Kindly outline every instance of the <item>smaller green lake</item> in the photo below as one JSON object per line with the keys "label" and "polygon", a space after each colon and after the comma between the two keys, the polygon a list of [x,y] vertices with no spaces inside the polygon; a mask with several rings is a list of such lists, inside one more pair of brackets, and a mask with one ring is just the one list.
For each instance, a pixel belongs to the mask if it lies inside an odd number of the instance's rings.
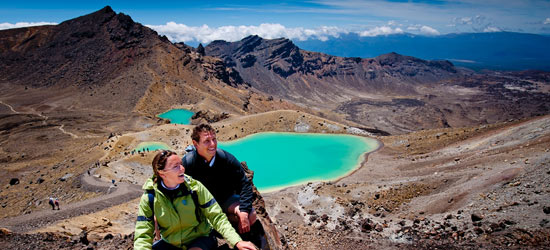
{"label": "smaller green lake", "polygon": [[173,109],[159,115],[157,116],[161,118],[170,120],[171,123],[189,125],[191,122],[191,118],[194,114],[195,113],[191,111],[186,109]]}
{"label": "smaller green lake", "polygon": [[365,153],[375,150],[378,146],[378,142],[373,139],[349,135],[282,133],[268,132],[270,133],[260,133],[248,136],[241,139],[229,142],[219,142],[219,147],[235,155],[239,161],[246,161],[250,169],[254,171],[254,183],[260,191],[270,191],[310,181],[333,180],[344,176],[359,167]]}
{"label": "smaller green lake", "polygon": [[162,142],[140,142],[135,149],[135,151],[142,151],[140,152],[147,151],[154,151],[159,149],[166,150],[171,150],[171,147],[166,144]]}

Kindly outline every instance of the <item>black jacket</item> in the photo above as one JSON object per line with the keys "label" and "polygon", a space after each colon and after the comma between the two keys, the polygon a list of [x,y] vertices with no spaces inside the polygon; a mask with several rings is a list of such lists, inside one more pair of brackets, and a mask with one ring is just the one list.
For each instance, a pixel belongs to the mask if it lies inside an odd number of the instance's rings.
{"label": "black jacket", "polygon": [[[218,148],[216,153],[216,157],[213,165],[211,168],[204,158],[198,154],[196,150],[190,151],[182,158],[182,162],[185,168],[185,173],[202,183],[211,193],[220,205],[228,199],[231,195],[236,194],[240,195],[240,211],[251,213],[252,209],[253,193],[251,184],[246,176],[244,171],[239,161],[231,154],[223,150]],[[185,158],[192,157],[189,159]]]}

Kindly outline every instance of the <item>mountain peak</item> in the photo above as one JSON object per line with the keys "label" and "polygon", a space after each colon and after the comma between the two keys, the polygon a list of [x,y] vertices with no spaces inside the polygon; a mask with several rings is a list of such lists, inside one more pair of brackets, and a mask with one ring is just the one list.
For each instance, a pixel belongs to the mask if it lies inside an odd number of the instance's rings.
{"label": "mountain peak", "polygon": [[259,39],[263,40],[264,39],[257,35],[250,35],[240,40],[243,42],[245,42],[251,40],[255,40]]}
{"label": "mountain peak", "polygon": [[[156,32],[140,24],[133,21],[131,17],[122,13],[116,14],[110,6],[106,6],[95,12],[65,21],[55,26],[39,27],[35,33],[27,33],[23,30],[16,35],[17,39],[4,44],[8,46],[1,47],[0,55],[6,58],[5,63],[0,63],[0,70],[8,66],[11,60],[21,60],[19,58],[25,58],[25,62],[16,69],[12,69],[10,75],[5,75],[6,78],[20,82],[31,82],[37,86],[52,85],[61,82],[85,84],[94,83],[104,83],[102,77],[107,77],[111,74],[115,74],[116,68],[107,67],[114,61],[134,62],[140,56],[147,54],[149,50],[158,44],[167,42],[159,38]],[[73,71],[68,71],[64,74],[54,71],[63,65],[64,70],[69,65],[79,70]]]}
{"label": "mountain peak", "polygon": [[105,6],[105,7],[95,12],[75,18],[65,21],[60,24],[60,26],[67,25],[83,24],[87,25],[96,24],[102,24],[107,22],[117,15],[110,6]]}
{"label": "mountain peak", "polygon": [[97,12],[103,12],[108,13],[110,12],[114,13],[113,9],[111,8],[112,7],[108,5],[106,6]]}
{"label": "mountain peak", "polygon": [[93,14],[100,15],[109,15],[109,16],[114,14],[116,15],[115,11],[110,7],[112,6],[107,5],[106,6],[99,10],[95,12],[90,13],[89,15],[95,15]]}

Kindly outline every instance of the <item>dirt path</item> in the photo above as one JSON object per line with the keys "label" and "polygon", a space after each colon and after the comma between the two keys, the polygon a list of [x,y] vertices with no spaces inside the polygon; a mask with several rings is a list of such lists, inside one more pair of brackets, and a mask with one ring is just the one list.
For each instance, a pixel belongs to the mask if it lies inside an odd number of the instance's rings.
{"label": "dirt path", "polygon": [[2,101],[0,101],[0,103],[8,107],[8,109],[9,107],[11,111],[15,113],[21,113],[19,112],[18,112],[15,110],[14,109],[11,105],[7,104]]}
{"label": "dirt path", "polygon": [[[63,124],[58,127],[58,128],[62,133],[70,136],[73,138],[80,138],[79,136],[73,133],[69,132],[64,129],[65,124]],[[47,125],[47,121],[49,118],[49,117],[42,114],[42,113],[35,110],[33,110],[35,111],[28,114],[31,114],[36,115],[43,119],[42,123],[45,125]],[[0,101],[0,104],[2,104],[8,107],[13,113],[20,114],[26,114],[15,110],[12,106],[2,101]],[[90,136],[88,135],[84,137],[87,138],[98,137],[96,136]]]}
{"label": "dirt path", "polygon": [[63,125],[62,124],[59,128],[59,129],[62,133],[67,134],[74,138],[78,138],[80,137],[72,133],[65,131],[63,127],[65,126]]}
{"label": "dirt path", "polygon": [[57,221],[95,212],[117,205],[127,202],[140,196],[143,192],[139,186],[127,183],[119,183],[115,186],[110,183],[102,181],[94,176],[92,170],[89,175],[85,173],[81,175],[82,188],[89,191],[97,191],[107,193],[104,195],[83,201],[70,204],[65,204],[61,203],[61,210],[44,210],[33,213],[0,220],[0,226],[8,229],[12,231],[22,233],[26,232],[55,223]]}

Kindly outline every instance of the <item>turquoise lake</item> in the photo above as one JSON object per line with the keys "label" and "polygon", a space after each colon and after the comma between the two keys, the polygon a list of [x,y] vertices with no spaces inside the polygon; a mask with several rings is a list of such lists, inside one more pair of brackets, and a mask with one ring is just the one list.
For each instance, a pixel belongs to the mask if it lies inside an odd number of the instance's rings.
{"label": "turquoise lake", "polygon": [[135,151],[143,151],[148,149],[150,151],[159,150],[157,149],[165,150],[163,149],[170,150],[171,150],[171,147],[166,144],[162,142],[144,142],[140,143],[136,146]]}
{"label": "turquoise lake", "polygon": [[184,109],[173,109],[171,110],[166,112],[159,115],[157,116],[161,118],[170,120],[171,123],[189,125],[191,122],[191,117],[195,114],[192,111]]}
{"label": "turquoise lake", "polygon": [[251,135],[231,142],[219,142],[218,146],[236,156],[239,161],[246,161],[250,169],[254,171],[254,183],[260,191],[270,191],[310,181],[326,181],[336,179],[344,176],[357,168],[363,160],[363,154],[374,150],[379,146],[376,140],[357,136],[345,135],[281,133],[270,132]]}

